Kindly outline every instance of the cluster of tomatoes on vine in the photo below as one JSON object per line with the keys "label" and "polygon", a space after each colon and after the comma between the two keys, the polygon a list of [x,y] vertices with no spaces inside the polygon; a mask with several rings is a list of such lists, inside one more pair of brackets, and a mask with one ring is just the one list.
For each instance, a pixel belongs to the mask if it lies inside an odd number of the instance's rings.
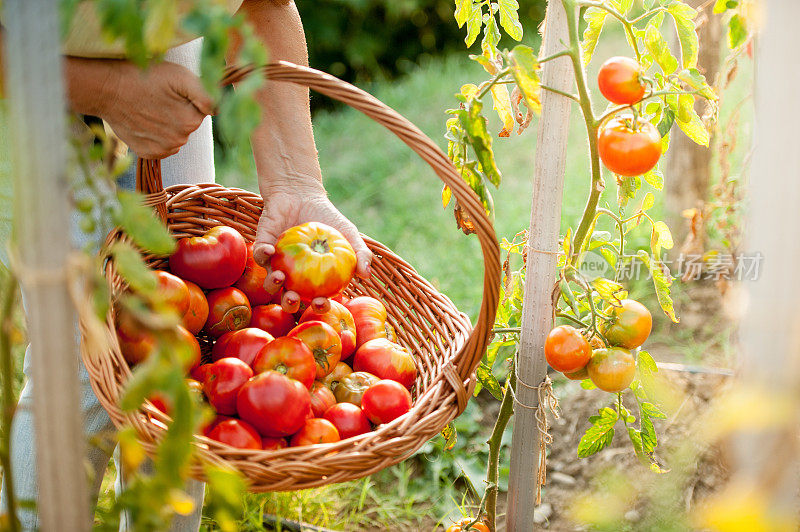
{"label": "cluster of tomatoes on vine", "polygon": [[[395,330],[387,321],[387,310],[381,301],[365,295],[348,299],[341,294],[354,275],[356,259],[353,249],[341,233],[323,224],[311,222],[286,230],[277,241],[270,266],[285,273],[284,289],[298,293],[305,308],[291,314],[278,304],[282,293],[271,293],[264,287],[269,272],[254,261],[251,245],[232,227],[216,226],[201,236],[182,238],[169,259],[169,271],[153,271],[163,304],[182,318],[172,332],[192,355],[185,365],[189,386],[214,409],[216,416],[202,427],[203,435],[237,448],[270,449],[334,442],[371,431],[374,426],[392,421],[410,410],[413,401],[409,391],[418,375],[413,356],[396,342]],[[121,305],[116,314],[116,327],[121,353],[131,366],[142,362],[158,350],[158,334]],[[148,398],[156,408],[169,415],[172,406],[168,398],[157,392]],[[310,304],[317,298],[330,298],[329,304],[320,309]]]}
{"label": "cluster of tomatoes on vine", "polygon": [[636,115],[634,105],[642,101],[646,94],[646,86],[639,63],[629,57],[612,57],[602,65],[598,74],[598,86],[604,97],[612,103],[631,106],[632,114],[617,115],[601,125],[598,134],[598,150],[600,158],[607,168],[616,174],[627,177],[639,176],[648,172],[656,165],[662,153],[661,135],[656,127],[648,121]]}

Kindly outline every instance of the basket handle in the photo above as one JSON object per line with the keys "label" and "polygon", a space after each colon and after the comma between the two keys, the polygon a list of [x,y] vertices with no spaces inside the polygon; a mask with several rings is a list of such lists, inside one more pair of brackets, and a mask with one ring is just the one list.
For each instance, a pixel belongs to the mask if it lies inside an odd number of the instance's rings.
{"label": "basket handle", "polygon": [[[484,261],[484,279],[483,296],[479,315],[473,331],[455,360],[455,368],[462,384],[470,379],[480,361],[489,342],[498,304],[501,273],[500,253],[494,229],[479,199],[462,178],[452,163],[436,144],[411,122],[367,92],[326,73],[307,67],[283,61],[279,61],[262,67],[268,80],[290,82],[305,86],[357,109],[391,131],[428,163],[439,177],[451,190],[458,203],[475,226],[475,231],[480,243]],[[137,189],[146,194],[146,203],[155,207],[162,220],[166,220],[166,200],[161,177],[160,160],[139,160],[137,164]],[[229,67],[226,71],[222,83],[227,84],[238,82],[257,69],[252,66],[242,67]],[[468,398],[465,388],[452,383],[457,394],[461,411]]]}

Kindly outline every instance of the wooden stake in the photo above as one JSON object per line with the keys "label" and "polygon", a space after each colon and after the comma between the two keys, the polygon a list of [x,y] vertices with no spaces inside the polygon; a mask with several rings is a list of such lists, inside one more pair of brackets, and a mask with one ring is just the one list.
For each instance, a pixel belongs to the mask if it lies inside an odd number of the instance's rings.
{"label": "wooden stake", "polygon": [[[547,367],[543,351],[544,341],[553,324],[551,296],[556,277],[556,263],[561,216],[561,209],[571,100],[548,91],[542,91],[542,110],[538,126],[533,185],[533,198],[529,234],[529,246],[517,374],[517,399],[524,406],[516,405],[515,412],[508,497],[507,530],[528,532],[534,529],[534,511],[540,455],[545,450],[539,447],[539,433],[534,409],[538,406],[537,386],[545,379]],[[540,56],[544,57],[562,50],[569,40],[565,10],[560,0],[550,0],[547,7],[545,31]],[[574,84],[574,75],[569,57],[561,57],[544,63],[542,71],[542,83],[561,91],[572,92]]]}
{"label": "wooden stake", "polygon": [[16,241],[20,246],[22,267],[19,273],[25,291],[33,374],[36,445],[39,486],[38,511],[43,531],[89,531],[90,521],[85,462],[85,439],[79,409],[78,364],[76,340],[76,317],[67,289],[67,259],[70,252],[70,214],[66,165],[66,129],[60,45],[59,2],[52,0],[7,0],[4,4],[5,11],[7,84],[16,179]]}

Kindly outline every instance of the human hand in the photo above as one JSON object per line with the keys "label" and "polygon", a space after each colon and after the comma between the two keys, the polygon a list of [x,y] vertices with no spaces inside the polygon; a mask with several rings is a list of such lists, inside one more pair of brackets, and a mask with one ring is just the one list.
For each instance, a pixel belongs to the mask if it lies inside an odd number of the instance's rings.
{"label": "human hand", "polygon": [[157,63],[143,72],[134,64],[124,61],[109,62],[109,97],[101,104],[100,115],[111,127],[119,138],[128,145],[137,156],[149,159],[160,159],[175,154],[188,140],[189,135],[199,127],[205,117],[214,112],[214,102],[204,89],[198,77],[182,66],[168,62]]}
{"label": "human hand", "polygon": [[[255,261],[270,271],[264,286],[271,293],[277,292],[283,285],[285,278],[284,272],[270,270],[270,258],[275,252],[275,244],[280,234],[287,229],[311,221],[324,223],[340,231],[353,247],[357,257],[356,274],[363,279],[369,276],[372,253],[366,245],[354,224],[338,211],[327,197],[321,184],[313,185],[298,183],[271,188],[263,192],[265,204],[258,226],[253,248],[253,253]],[[286,312],[295,313],[301,304],[299,295],[295,291],[285,291],[281,303]],[[310,303],[317,312],[326,312],[330,306],[328,298],[318,297]]]}

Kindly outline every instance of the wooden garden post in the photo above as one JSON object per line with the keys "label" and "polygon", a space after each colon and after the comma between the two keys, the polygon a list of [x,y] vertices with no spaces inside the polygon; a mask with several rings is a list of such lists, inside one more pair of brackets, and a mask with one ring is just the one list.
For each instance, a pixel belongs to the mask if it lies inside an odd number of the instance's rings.
{"label": "wooden garden post", "polygon": [[800,460],[797,441],[800,379],[800,337],[798,333],[798,302],[800,298],[800,285],[797,281],[800,247],[796,223],[800,194],[800,152],[796,145],[796,128],[800,121],[800,103],[796,97],[800,84],[800,64],[787,58],[787,54],[800,48],[800,34],[797,30],[797,22],[800,18],[800,1],[766,0],[762,4],[764,17],[757,48],[754,151],[750,179],[746,245],[748,252],[746,266],[758,266],[758,270],[748,272],[746,309],[742,325],[743,358],[740,384],[750,390],[761,390],[764,408],[770,409],[789,406],[788,417],[781,426],[742,427],[735,439],[736,460],[734,470],[736,477],[766,496],[768,511],[797,518]]}
{"label": "wooden garden post", "polygon": [[67,289],[67,261],[70,250],[70,212],[66,160],[66,128],[60,45],[59,2],[55,0],[5,0],[4,7],[6,77],[14,158],[16,216],[15,235],[21,254],[19,273],[25,291],[33,375],[36,441],[39,487],[38,511],[43,531],[89,531],[90,519],[85,464],[85,440],[79,409],[78,362],[76,343],[76,317]]}
{"label": "wooden garden post", "polygon": [[[532,204],[521,332],[517,366],[517,400],[515,410],[508,495],[507,528],[508,532],[534,530],[534,512],[540,456],[545,450],[541,448],[535,410],[538,405],[538,392],[535,388],[545,379],[547,366],[543,349],[546,336],[553,326],[551,294],[556,280],[556,263],[561,216],[561,209],[571,100],[549,91],[542,91],[542,110],[538,125],[537,142],[534,165]],[[543,58],[564,48],[569,41],[565,10],[560,0],[550,0],[547,7],[545,29],[540,53]],[[542,69],[542,83],[562,91],[572,92],[574,83],[574,75],[570,58],[565,56],[546,62]]]}

